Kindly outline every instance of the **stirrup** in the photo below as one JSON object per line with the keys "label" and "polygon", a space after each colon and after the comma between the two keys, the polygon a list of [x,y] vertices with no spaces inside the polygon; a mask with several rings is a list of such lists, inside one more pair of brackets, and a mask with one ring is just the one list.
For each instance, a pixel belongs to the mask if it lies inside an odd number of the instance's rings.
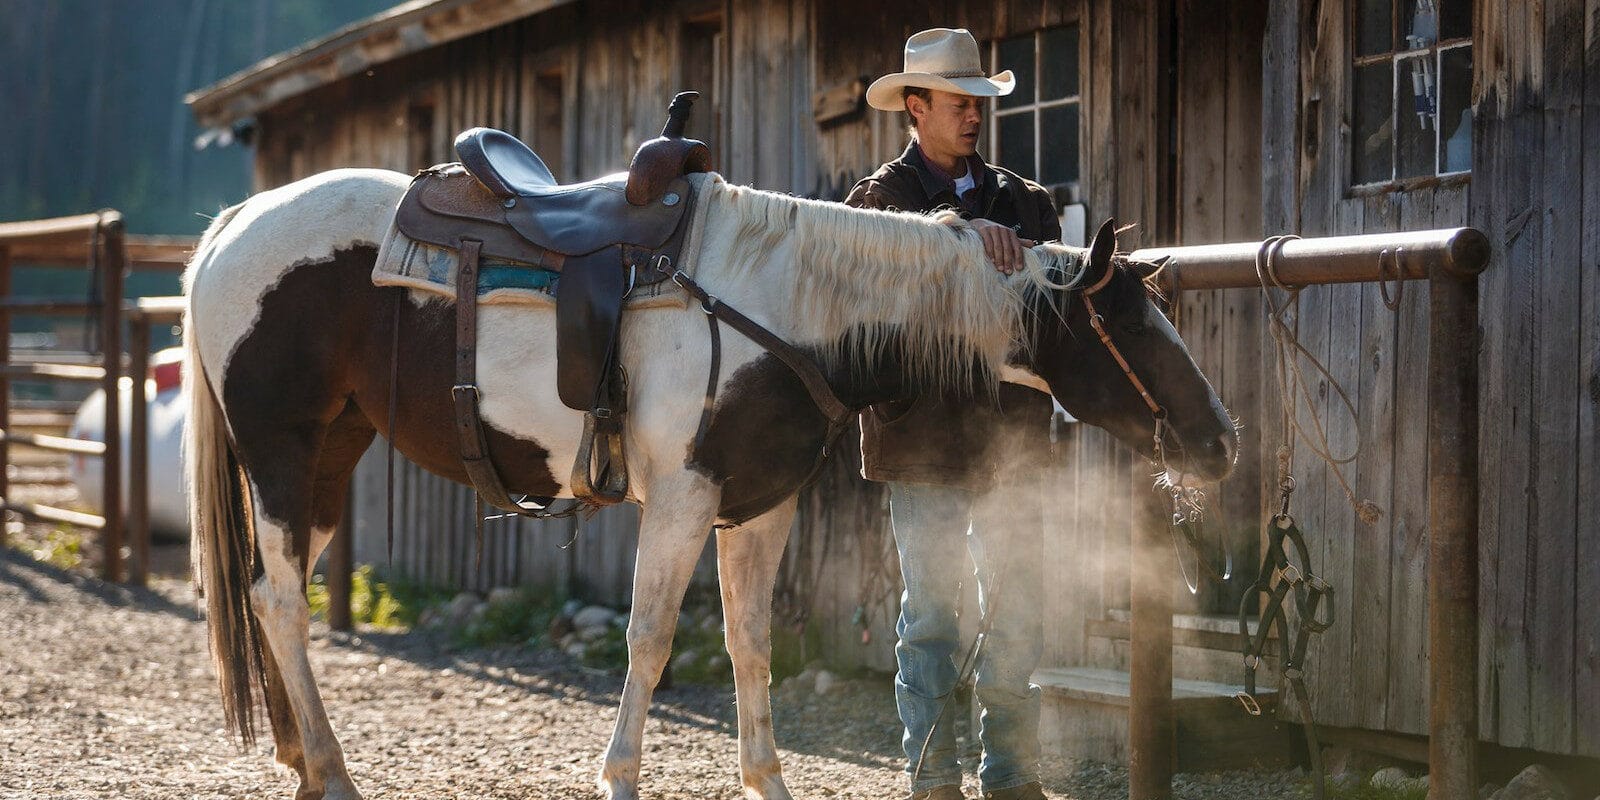
{"label": "stirrup", "polygon": [[[596,418],[593,412],[585,412],[584,429],[571,475],[571,486],[574,496],[596,506],[614,505],[626,499],[629,483],[621,431],[601,434],[603,444],[599,452],[595,452]],[[595,474],[600,478],[599,488],[595,484]]]}

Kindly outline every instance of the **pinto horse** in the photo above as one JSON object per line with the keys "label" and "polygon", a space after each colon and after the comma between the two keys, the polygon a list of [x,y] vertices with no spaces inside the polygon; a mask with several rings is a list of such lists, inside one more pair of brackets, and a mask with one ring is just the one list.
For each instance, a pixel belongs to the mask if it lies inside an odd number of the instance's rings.
{"label": "pinto horse", "polygon": [[[254,196],[220,215],[205,233],[185,275],[187,370],[193,399],[187,441],[195,570],[207,603],[212,648],[229,728],[252,743],[257,695],[263,695],[279,760],[299,774],[298,798],[358,798],[308,662],[307,574],[336,530],[356,461],[379,433],[415,462],[444,477],[467,483],[452,423],[454,302],[421,292],[372,284],[375,257],[409,177],[377,170],[336,170]],[[1086,250],[1048,244],[1030,249],[1024,270],[1003,277],[988,264],[979,237],[953,214],[926,216],[862,210],[729,185],[708,174],[696,177],[705,235],[679,261],[705,289],[816,359],[837,396],[853,408],[953,387],[984,387],[999,378],[1047,389],[1073,414],[1145,452],[1164,429],[1169,468],[1216,480],[1231,470],[1236,443],[1234,423],[1131,267],[1118,255],[1109,221]],[[629,310],[621,335],[620,362],[628,376],[630,498],[643,505],[627,643],[630,663],[599,783],[612,800],[637,797],[642,734],[651,697],[667,659],[682,597],[708,533],[753,498],[780,497],[735,529],[717,528],[718,569],[736,688],[741,779],[752,798],[788,798],[773,737],[769,692],[771,597],[799,491],[830,428],[795,372],[746,337],[726,334],[710,429],[697,438],[711,362],[710,335],[699,303]],[[571,497],[564,475],[574,458],[584,419],[557,398],[553,310],[487,304],[480,309],[477,369],[489,450],[510,491],[544,497]]]}

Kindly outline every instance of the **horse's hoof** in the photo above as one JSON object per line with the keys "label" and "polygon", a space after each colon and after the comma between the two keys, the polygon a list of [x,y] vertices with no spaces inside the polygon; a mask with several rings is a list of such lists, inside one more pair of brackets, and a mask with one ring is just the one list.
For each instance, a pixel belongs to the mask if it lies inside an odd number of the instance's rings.
{"label": "horse's hoof", "polygon": [[295,796],[295,800],[362,800],[360,794],[350,782],[346,781],[341,783],[332,782],[326,786],[312,786],[302,782]]}
{"label": "horse's hoof", "polygon": [[781,779],[766,782],[760,786],[745,785],[744,790],[744,795],[747,800],[793,800],[792,796],[786,786]]}
{"label": "horse's hoof", "polygon": [[638,800],[637,786],[621,780],[601,780],[601,787],[605,794],[606,800]]}

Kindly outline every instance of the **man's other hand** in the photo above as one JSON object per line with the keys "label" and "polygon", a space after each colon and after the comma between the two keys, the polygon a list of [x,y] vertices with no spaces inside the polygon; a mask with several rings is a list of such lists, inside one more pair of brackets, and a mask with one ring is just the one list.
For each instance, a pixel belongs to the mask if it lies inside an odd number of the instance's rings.
{"label": "man's other hand", "polygon": [[982,238],[986,255],[997,270],[1008,275],[1022,268],[1024,264],[1023,248],[1033,246],[1033,242],[1020,238],[1015,230],[1010,227],[984,219],[974,219],[969,222]]}

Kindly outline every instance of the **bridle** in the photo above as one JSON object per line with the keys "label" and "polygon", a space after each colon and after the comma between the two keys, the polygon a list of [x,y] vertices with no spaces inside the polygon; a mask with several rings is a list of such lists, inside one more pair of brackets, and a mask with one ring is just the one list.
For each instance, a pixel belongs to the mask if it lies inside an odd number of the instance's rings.
{"label": "bridle", "polygon": [[1112,339],[1105,327],[1103,315],[1096,308],[1092,296],[1107,287],[1115,274],[1117,268],[1115,263],[1110,263],[1095,283],[1078,291],[1088,316],[1089,322],[1103,345],[1122,370],[1128,381],[1138,393],[1152,415],[1154,422],[1154,430],[1152,458],[1165,472],[1168,466],[1167,451],[1165,440],[1170,428],[1167,411],[1153,396]]}
{"label": "bridle", "polygon": [[[1119,366],[1152,415],[1154,426],[1151,458],[1158,468],[1158,487],[1167,489],[1172,501],[1172,525],[1175,548],[1181,550],[1180,537],[1198,555],[1202,547],[1198,527],[1202,524],[1204,493],[1200,488],[1186,485],[1180,468],[1178,481],[1172,482],[1166,477],[1171,475],[1167,437],[1179,438],[1168,421],[1168,412],[1153,396],[1106,330],[1104,318],[1094,304],[1093,296],[1107,287],[1118,268],[1112,262],[1094,284],[1080,290],[1080,296],[1092,327],[1103,345]],[[1226,552],[1224,565],[1221,571],[1197,557],[1198,568],[1220,582],[1227,582],[1233,574],[1232,555]],[[1191,593],[1199,591],[1198,577],[1192,577],[1180,554],[1178,562]],[[1178,452],[1184,452],[1180,438]]]}

